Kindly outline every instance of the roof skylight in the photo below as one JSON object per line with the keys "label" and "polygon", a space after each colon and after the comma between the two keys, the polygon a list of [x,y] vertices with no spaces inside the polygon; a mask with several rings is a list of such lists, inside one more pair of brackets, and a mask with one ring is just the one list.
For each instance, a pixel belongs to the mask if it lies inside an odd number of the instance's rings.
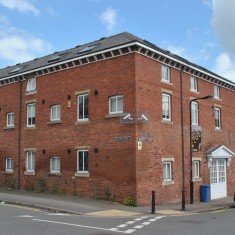
{"label": "roof skylight", "polygon": [[21,66],[19,67],[18,67],[10,71],[9,74],[18,72],[20,70],[26,66]]}
{"label": "roof skylight", "polygon": [[78,54],[88,52],[90,51],[99,45],[100,44],[95,44],[88,46],[84,48],[80,51],[76,54]]}

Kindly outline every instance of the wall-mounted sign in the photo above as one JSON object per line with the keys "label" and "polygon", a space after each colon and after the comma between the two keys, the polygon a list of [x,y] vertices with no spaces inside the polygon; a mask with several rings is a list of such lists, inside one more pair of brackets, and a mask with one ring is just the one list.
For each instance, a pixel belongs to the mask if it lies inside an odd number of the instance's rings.
{"label": "wall-mounted sign", "polygon": [[153,139],[145,138],[140,138],[139,137],[138,142],[153,142]]}
{"label": "wall-mounted sign", "polygon": [[121,137],[115,137],[112,139],[116,140],[121,141],[127,140],[131,140],[131,137],[129,136],[123,136]]}

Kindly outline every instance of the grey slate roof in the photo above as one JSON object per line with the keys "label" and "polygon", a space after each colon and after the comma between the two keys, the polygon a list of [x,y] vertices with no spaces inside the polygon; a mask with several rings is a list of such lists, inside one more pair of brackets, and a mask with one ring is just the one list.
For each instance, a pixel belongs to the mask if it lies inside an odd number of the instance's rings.
{"label": "grey slate roof", "polygon": [[[78,58],[79,56],[109,49],[115,47],[121,46],[130,43],[137,42],[144,45],[149,47],[175,59],[181,62],[199,69],[204,71],[223,80],[235,85],[235,83],[220,76],[204,68],[192,63],[185,59],[160,48],[146,40],[141,39],[127,32],[125,32],[109,37],[100,39],[86,44],[62,51],[58,52],[39,58],[23,63],[18,64],[13,66],[9,66],[0,70],[0,80],[8,77],[37,69],[52,64],[60,62],[69,60],[74,58]],[[88,51],[80,54],[77,54],[83,50],[83,49],[93,45],[97,46]],[[48,61],[60,55],[60,59],[49,62]],[[11,72],[20,67],[22,67],[21,69],[15,72]]]}

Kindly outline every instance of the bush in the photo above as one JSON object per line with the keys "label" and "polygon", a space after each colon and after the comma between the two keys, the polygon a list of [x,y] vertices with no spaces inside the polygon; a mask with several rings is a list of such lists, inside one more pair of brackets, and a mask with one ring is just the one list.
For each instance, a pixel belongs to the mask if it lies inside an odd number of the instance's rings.
{"label": "bush", "polygon": [[35,190],[34,191],[38,193],[41,193],[46,191],[46,182],[44,178],[39,176],[39,177],[36,178],[35,186]]}
{"label": "bush", "polygon": [[123,203],[125,206],[131,206],[136,207],[136,202],[134,198],[130,196],[128,196],[124,198]]}

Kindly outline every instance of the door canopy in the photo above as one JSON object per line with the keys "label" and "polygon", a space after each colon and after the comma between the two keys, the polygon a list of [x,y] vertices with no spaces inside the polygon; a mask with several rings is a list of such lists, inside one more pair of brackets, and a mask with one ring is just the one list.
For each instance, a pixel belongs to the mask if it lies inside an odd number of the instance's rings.
{"label": "door canopy", "polygon": [[214,147],[206,152],[206,154],[208,161],[208,167],[210,167],[212,162],[212,159],[227,159],[227,165],[229,168],[231,160],[231,159],[234,155],[234,153],[229,149],[223,145],[218,145]]}

